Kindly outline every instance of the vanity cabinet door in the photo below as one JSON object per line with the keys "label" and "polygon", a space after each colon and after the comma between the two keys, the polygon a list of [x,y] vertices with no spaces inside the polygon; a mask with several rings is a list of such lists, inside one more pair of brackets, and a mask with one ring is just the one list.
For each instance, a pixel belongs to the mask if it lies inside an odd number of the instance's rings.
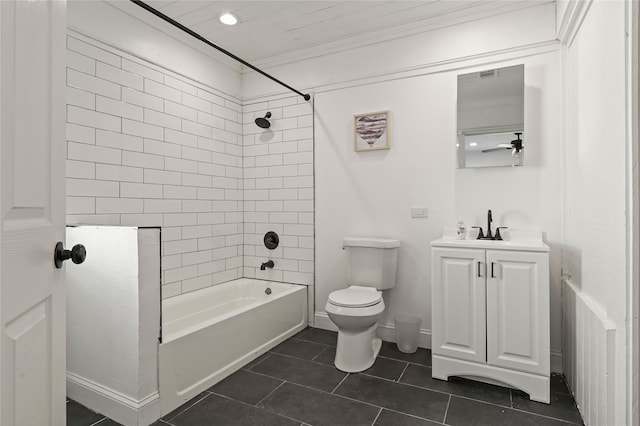
{"label": "vanity cabinet door", "polygon": [[538,374],[549,374],[549,296],[548,253],[487,250],[486,254],[487,268],[487,363],[491,365]]}
{"label": "vanity cabinet door", "polygon": [[433,248],[432,253],[433,280],[432,285],[432,353],[465,360],[486,363],[486,321],[485,298],[485,251],[472,249],[442,248]]}

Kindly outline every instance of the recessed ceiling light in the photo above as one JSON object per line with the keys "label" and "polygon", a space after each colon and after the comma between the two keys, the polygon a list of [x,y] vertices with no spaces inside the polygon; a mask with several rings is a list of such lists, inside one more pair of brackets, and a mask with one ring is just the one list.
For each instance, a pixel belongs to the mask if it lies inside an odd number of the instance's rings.
{"label": "recessed ceiling light", "polygon": [[469,143],[469,146],[474,147],[478,145],[476,142],[473,142]]}
{"label": "recessed ceiling light", "polygon": [[226,25],[235,25],[238,21],[237,17],[231,13],[223,13],[219,18],[220,22],[221,22]]}

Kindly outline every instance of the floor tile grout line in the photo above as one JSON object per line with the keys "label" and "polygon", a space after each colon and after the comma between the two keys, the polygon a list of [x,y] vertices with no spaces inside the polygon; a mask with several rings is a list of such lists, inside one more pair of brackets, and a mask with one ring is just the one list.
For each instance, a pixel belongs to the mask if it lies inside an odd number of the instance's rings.
{"label": "floor tile grout line", "polygon": [[421,417],[415,414],[410,413],[402,411],[399,411],[391,408],[385,407],[381,407],[382,409],[409,417],[414,418],[421,420],[427,420],[427,421],[439,424],[446,424],[443,422],[438,422],[440,421],[430,419],[425,417]]}
{"label": "floor tile grout line", "polygon": [[324,348],[321,352],[314,356],[311,360],[317,362],[319,361],[315,361],[320,355],[326,352],[329,347],[325,347],[327,348]]}
{"label": "floor tile grout line", "polygon": [[336,385],[330,393],[333,394],[340,386],[351,374],[352,373],[346,373],[342,380]]}
{"label": "floor tile grout line", "polygon": [[206,393],[207,394],[198,399],[194,398],[188,401],[186,401],[184,405],[185,405],[193,401],[196,401],[192,403],[188,406],[188,407],[178,413],[165,421],[169,422],[169,423],[177,417],[187,411],[193,407],[198,404],[210,395],[212,392],[206,390],[199,394],[197,395],[199,396],[203,394],[201,393]]}
{"label": "floor tile grout line", "polygon": [[323,363],[316,361],[313,359],[303,358],[293,355],[276,352],[268,352],[271,354],[279,355],[283,356],[300,360],[307,361],[311,362],[317,365],[321,365],[327,367],[331,367],[335,368],[334,365],[331,365]]}
{"label": "floor tile grout line", "polygon": [[334,348],[337,346],[310,340],[306,339],[296,338],[292,337],[291,339],[303,342],[316,344],[319,345],[325,346],[330,348]]}
{"label": "floor tile grout line", "polygon": [[[323,390],[306,385],[289,381],[285,381],[288,383],[308,389],[314,391],[320,392],[329,395],[341,398],[347,400],[363,404],[369,406],[377,408],[386,408],[381,406],[370,403],[365,401],[359,400],[353,398],[338,394],[331,393],[325,390]],[[267,377],[273,377],[272,375]]]}
{"label": "floor tile grout line", "polygon": [[518,412],[537,416],[562,422],[566,422],[572,424],[576,424],[576,423],[556,417],[554,417],[547,415],[541,414],[534,412],[512,407],[508,407],[490,402],[468,397],[466,396],[454,394],[450,394],[451,396],[473,401],[490,405],[500,408],[505,409],[505,408],[513,410]]}
{"label": "floor tile grout line", "polygon": [[398,383],[401,383],[401,380],[404,374],[408,368],[409,364],[407,361],[403,370],[397,380]]}
{"label": "floor tile grout line", "polygon": [[351,373],[345,373],[346,375],[336,387],[331,392],[303,384],[288,380],[285,380],[279,377],[274,376],[267,374],[253,371],[251,372],[269,378],[283,381],[284,383],[288,383],[308,389],[325,393],[329,395],[332,395],[362,403],[376,407],[380,407],[363,401],[362,401],[337,394],[333,393],[337,388],[346,378]]}
{"label": "floor tile grout line", "polygon": [[451,403],[452,397],[452,393],[451,395],[450,393],[449,398],[447,402],[447,405],[445,409],[444,417],[442,421],[443,424],[446,424],[446,418],[447,420],[448,411]]}
{"label": "floor tile grout line", "polygon": [[279,379],[283,381],[282,382],[268,394],[255,404],[256,407],[260,407],[260,404],[264,401],[270,396],[283,386],[287,382],[281,379]]}
{"label": "floor tile grout line", "polygon": [[270,351],[263,353],[262,359],[252,365],[248,368],[245,369],[246,365],[240,368],[246,371],[252,371],[252,370],[254,367],[259,365],[269,358],[271,353]]}
{"label": "floor tile grout line", "polygon": [[371,422],[371,426],[375,426],[375,424],[381,414],[383,410],[383,408],[380,408],[375,418],[374,417],[372,424]]}
{"label": "floor tile grout line", "polygon": [[[258,407],[254,405],[249,404],[243,401],[237,400],[228,396],[211,392],[211,394],[222,397],[222,398],[239,403],[246,406],[259,410],[264,410],[279,417],[285,418],[302,424],[305,421],[291,417],[281,414],[275,412],[270,410],[266,407]],[[286,382],[283,382],[282,386]]]}
{"label": "floor tile grout line", "polygon": [[[107,418],[107,417],[103,415],[103,417],[95,422],[90,424],[89,426],[94,426],[98,425],[108,419]],[[102,415],[101,413],[100,415]]]}
{"label": "floor tile grout line", "polygon": [[425,364],[417,362],[405,360],[405,359],[394,358],[389,356],[386,356],[378,355],[378,358],[382,358],[395,361],[408,363],[409,364],[418,366],[426,368],[432,368],[432,365]]}
{"label": "floor tile grout line", "polygon": [[447,392],[435,389],[420,386],[405,382],[396,381],[386,378],[365,373],[358,373],[360,374],[377,379],[383,380],[388,382],[397,384],[401,385],[405,385],[411,387],[429,391],[438,393],[446,395],[453,395],[449,392]]}

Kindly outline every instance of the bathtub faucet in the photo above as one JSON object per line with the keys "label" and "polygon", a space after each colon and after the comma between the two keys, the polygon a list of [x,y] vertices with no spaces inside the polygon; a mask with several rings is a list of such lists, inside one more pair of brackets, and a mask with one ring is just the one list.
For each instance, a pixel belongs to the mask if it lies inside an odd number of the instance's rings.
{"label": "bathtub faucet", "polygon": [[272,260],[268,260],[268,261],[261,264],[260,269],[261,270],[263,271],[267,269],[265,268],[272,268],[274,267],[274,263]]}

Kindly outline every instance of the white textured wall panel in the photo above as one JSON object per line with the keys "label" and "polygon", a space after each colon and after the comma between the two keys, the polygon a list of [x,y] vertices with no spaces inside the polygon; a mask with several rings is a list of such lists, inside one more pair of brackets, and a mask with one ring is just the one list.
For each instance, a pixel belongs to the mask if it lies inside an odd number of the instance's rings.
{"label": "white textured wall panel", "polygon": [[242,125],[241,102],[207,87],[79,34],[68,35],[67,101],[68,140],[67,151],[67,224],[162,226],[163,298],[242,277],[243,234],[242,199]]}
{"label": "white textured wall panel", "polygon": [[564,302],[563,306],[564,322],[564,372],[566,380],[573,394],[586,425],[615,425],[615,401],[616,397],[615,376],[616,329],[601,307],[567,280],[564,284]]}
{"label": "white textured wall panel", "polygon": [[[573,301],[571,291],[566,290],[565,335],[564,363],[570,370],[568,380],[587,425],[627,425],[628,394],[627,345],[624,325],[629,323],[628,300],[629,260],[628,237],[629,221],[627,205],[627,155],[629,151],[626,126],[626,72],[627,62],[625,48],[627,42],[625,2],[596,1],[572,3],[563,22],[567,22],[563,75],[566,125],[564,150],[563,219],[563,262],[564,272],[580,296]],[[612,342],[609,331],[604,337],[602,323],[605,318],[618,329]],[[604,373],[608,381],[604,387]]]}
{"label": "white textured wall panel", "polygon": [[[313,263],[314,255],[313,242],[314,232],[313,173],[313,103],[296,96],[279,97],[245,104],[243,118],[244,176],[244,276],[309,285],[314,285]],[[264,234],[269,231],[276,231],[280,238],[280,245],[274,250],[268,250],[263,243]],[[253,121],[258,117],[264,117],[267,112],[271,112],[271,127],[267,129],[259,128]],[[260,265],[271,258],[275,264],[274,269],[260,270]]]}

